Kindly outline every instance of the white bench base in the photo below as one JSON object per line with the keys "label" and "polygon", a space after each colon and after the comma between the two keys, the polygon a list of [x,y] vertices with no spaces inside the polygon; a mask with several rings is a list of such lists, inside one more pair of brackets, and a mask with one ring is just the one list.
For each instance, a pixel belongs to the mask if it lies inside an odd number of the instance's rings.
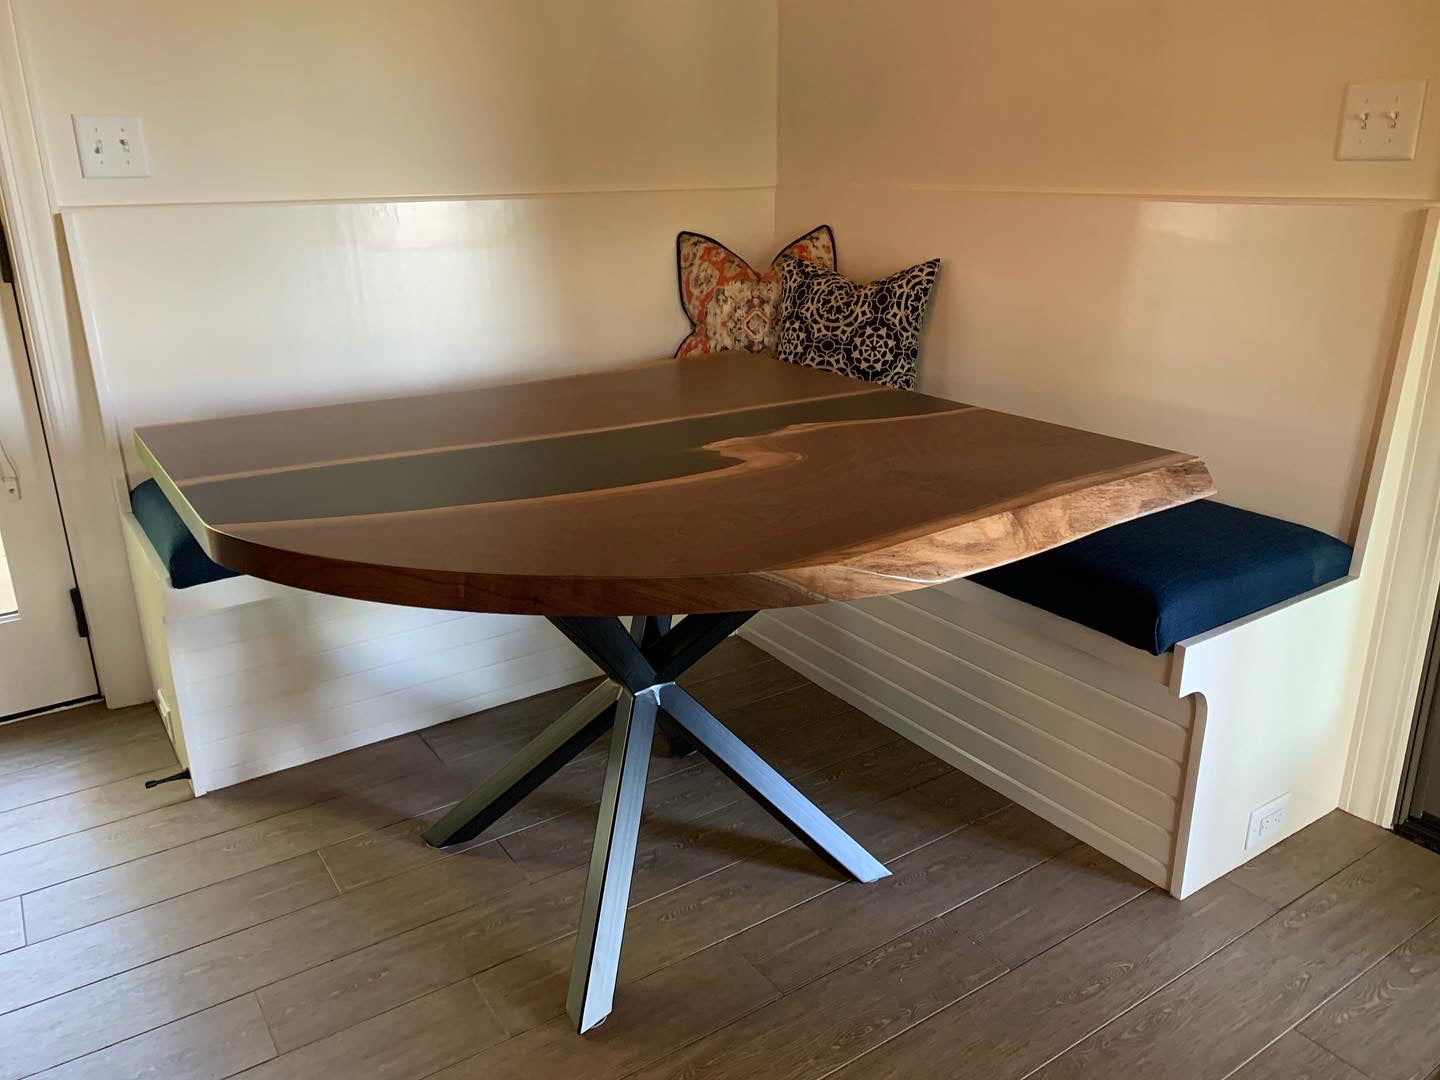
{"label": "white bench base", "polygon": [[598,670],[542,618],[458,613],[369,603],[302,591],[244,576],[181,589],[172,588],[167,572],[133,515],[125,514],[124,533],[158,709],[199,794],[512,701],[591,676]]}
{"label": "white bench base", "polygon": [[[966,581],[900,596],[760,614],[741,634],[878,720],[1175,894],[1185,896],[1337,806],[1357,689],[1345,662],[1357,645],[1347,637],[1359,591],[1348,578],[1186,642],[1160,658]],[[242,576],[178,591],[134,517],[125,515],[125,535],[157,705],[198,794],[511,701],[594,675],[597,670],[543,619],[404,608],[319,595]],[[1246,848],[1250,813],[1288,794],[1287,821],[1260,845]]]}
{"label": "white bench base", "polygon": [[[1178,645],[1169,655],[1151,656],[1089,629],[966,581],[899,596],[766,613],[751,621],[741,634],[876,719],[1181,898],[1186,896],[1338,806],[1355,703],[1353,613],[1359,591],[1348,577]],[[1286,794],[1290,797],[1284,826],[1247,849],[1250,812]]]}

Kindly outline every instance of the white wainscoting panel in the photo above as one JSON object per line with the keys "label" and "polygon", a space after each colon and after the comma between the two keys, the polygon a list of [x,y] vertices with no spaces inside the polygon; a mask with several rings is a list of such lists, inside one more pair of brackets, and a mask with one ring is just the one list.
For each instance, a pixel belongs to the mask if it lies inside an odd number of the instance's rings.
{"label": "white wainscoting panel", "polygon": [[1177,700],[1158,683],[1101,660],[1085,649],[1025,627],[1023,605],[1009,604],[1019,617],[1007,620],[977,595],[987,591],[966,581],[911,594],[765,613],[741,633],[826,688],[940,756],[1157,883],[1168,888],[1181,811],[1194,711],[1194,700]]}
{"label": "white wainscoting panel", "polygon": [[949,190],[941,188],[788,184],[782,181],[777,198],[777,232],[789,236],[821,219],[834,225],[842,272],[868,279],[938,255],[944,260],[921,356],[922,388],[940,396],[1195,453],[1211,466],[1221,500],[1308,525],[1351,541],[1423,214],[1416,203],[1238,201]]}
{"label": "white wainscoting panel", "polygon": [[764,188],[405,202],[116,207],[71,210],[63,215],[91,352],[111,428],[132,481],[142,474],[130,448],[130,431],[141,424],[545,377],[671,355],[688,328],[676,286],[675,233],[690,228],[716,236],[757,261],[769,261],[773,229],[773,189]]}

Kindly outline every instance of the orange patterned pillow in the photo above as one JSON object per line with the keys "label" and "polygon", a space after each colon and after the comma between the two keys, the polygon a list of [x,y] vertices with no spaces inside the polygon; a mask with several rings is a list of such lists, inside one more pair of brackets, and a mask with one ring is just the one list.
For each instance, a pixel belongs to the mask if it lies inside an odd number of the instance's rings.
{"label": "orange patterned pillow", "polygon": [[744,259],[712,238],[692,232],[680,232],[677,237],[677,257],[682,305],[693,327],[675,353],[676,357],[735,350],[774,351],[776,343],[781,263],[792,257],[832,271],[836,269],[835,244],[830,226],[821,225],[790,243],[776,255],[765,274],[758,274]]}

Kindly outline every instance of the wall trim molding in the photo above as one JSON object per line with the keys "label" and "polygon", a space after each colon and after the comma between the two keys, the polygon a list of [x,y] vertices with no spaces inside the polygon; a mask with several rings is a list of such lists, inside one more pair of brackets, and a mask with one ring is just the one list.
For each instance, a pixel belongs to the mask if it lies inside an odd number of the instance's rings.
{"label": "wall trim molding", "polygon": [[109,460],[96,392],[83,342],[74,297],[67,285],[66,264],[25,81],[25,68],[12,0],[0,0],[0,199],[9,227],[21,316],[30,350],[30,359],[78,586],[84,596],[91,629],[91,646],[100,687],[108,705],[118,707],[149,700],[151,694],[130,585],[120,525],[108,483]]}
{"label": "wall trim molding", "polygon": [[203,199],[183,201],[142,201],[72,202],[56,205],[53,209],[58,216],[71,211],[93,211],[111,209],[154,210],[201,207],[266,207],[342,205],[423,204],[451,202],[526,201],[572,198],[627,197],[637,195],[658,194],[757,192],[774,191],[777,185],[773,183],[738,185],[664,185],[634,188],[621,187],[592,189],[546,188],[515,192],[463,192],[404,196],[373,195],[315,198],[231,200],[223,199]]}
{"label": "wall trim molding", "polygon": [[1206,203],[1278,205],[1380,205],[1403,209],[1428,209],[1437,205],[1437,200],[1421,196],[1348,196],[1325,193],[1280,194],[1260,192],[1226,192],[1174,190],[1142,190],[1076,187],[1046,187],[1030,185],[973,185],[918,181],[851,181],[820,178],[787,178],[782,178],[775,186],[796,189],[803,188],[858,192],[896,192],[975,195],[1025,195]]}
{"label": "wall trim molding", "polygon": [[1440,591],[1440,362],[1440,208],[1427,213],[1378,442],[1376,469],[1368,486],[1359,559],[1374,559],[1373,619],[1365,651],[1350,756],[1342,791],[1342,808],[1387,827],[1395,823],[1411,733],[1415,724],[1430,629]]}

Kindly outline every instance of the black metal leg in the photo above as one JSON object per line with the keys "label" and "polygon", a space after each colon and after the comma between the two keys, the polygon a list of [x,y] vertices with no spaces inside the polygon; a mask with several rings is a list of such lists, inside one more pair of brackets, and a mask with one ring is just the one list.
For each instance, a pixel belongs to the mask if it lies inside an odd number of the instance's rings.
{"label": "black metal leg", "polygon": [[608,765],[572,967],[566,1011],[581,1034],[602,1022],[611,1012],[620,954],[657,707],[657,691],[650,688],[633,697],[628,691],[620,693],[611,740]]}
{"label": "black metal leg", "polygon": [[865,884],[890,875],[888,869],[876,859],[685,691],[672,683],[660,687],[660,705],[673,716],[711,761],[816,853]]}
{"label": "black metal leg", "polygon": [[608,680],[593,690],[522,749],[493,775],[422,835],[431,846],[443,847],[473,839],[610,728],[620,687],[614,681]]}
{"label": "black metal leg", "polygon": [[644,650],[652,647],[662,636],[670,631],[672,624],[672,615],[658,615],[656,616],[633,616],[631,622],[630,633],[632,640]]}
{"label": "black metal leg", "polygon": [[638,616],[628,632],[618,618],[554,618],[550,621],[610,676],[423,835],[436,847],[472,839],[606,730],[612,730],[608,764],[566,1009],[582,1033],[604,1020],[612,1006],[650,754],[657,722],[681,745],[698,747],[709,759],[822,857],[866,883],[888,875],[888,870],[673,681],[747,619],[749,612],[691,615],[672,629],[666,616]]}
{"label": "black metal leg", "polygon": [[[662,713],[657,716],[657,748],[668,757],[687,757],[696,753],[697,749],[670,717]],[[660,638],[671,629],[672,618],[668,615],[660,616],[632,616],[630,631],[631,638],[644,650],[651,649]]]}

